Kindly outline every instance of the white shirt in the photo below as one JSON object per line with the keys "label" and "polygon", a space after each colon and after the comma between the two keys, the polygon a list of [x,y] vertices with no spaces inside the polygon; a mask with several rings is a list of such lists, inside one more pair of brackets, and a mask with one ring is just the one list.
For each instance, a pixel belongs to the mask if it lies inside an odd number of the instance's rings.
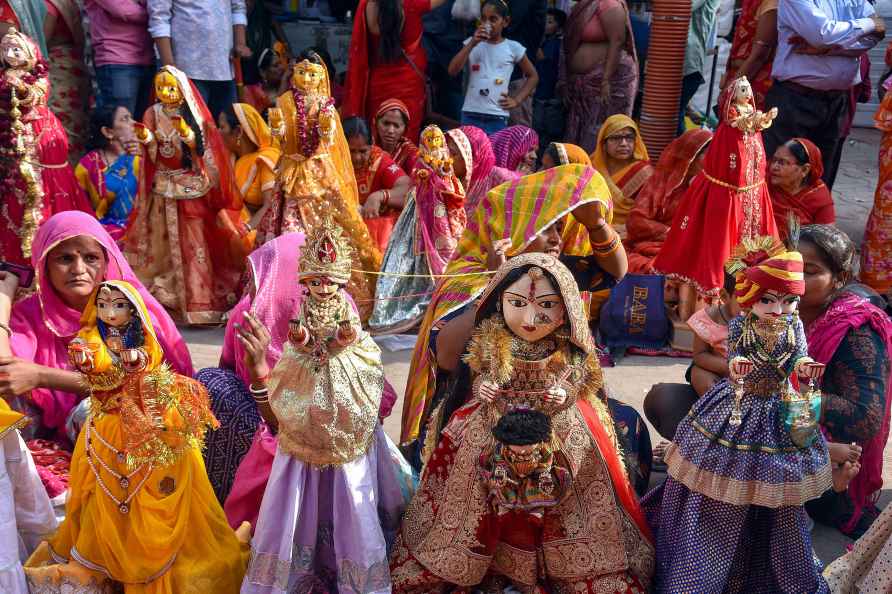
{"label": "white shirt", "polygon": [[[467,92],[462,110],[466,112],[507,117],[510,113],[497,104],[503,94],[507,94],[512,72],[516,64],[524,58],[526,50],[519,42],[502,38],[501,42],[494,44],[485,41],[480,43],[471,50],[467,64],[470,73]],[[463,42],[467,46],[471,41],[470,37]]]}

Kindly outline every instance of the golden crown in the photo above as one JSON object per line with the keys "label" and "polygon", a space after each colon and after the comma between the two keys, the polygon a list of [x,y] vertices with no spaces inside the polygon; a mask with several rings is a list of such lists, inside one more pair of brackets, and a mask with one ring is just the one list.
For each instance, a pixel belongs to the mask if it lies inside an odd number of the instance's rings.
{"label": "golden crown", "polygon": [[302,249],[299,264],[300,271],[299,275],[301,279],[318,276],[325,276],[341,284],[346,284],[351,276],[353,250],[341,227],[334,222],[331,217],[327,216],[307,235],[306,242]]}

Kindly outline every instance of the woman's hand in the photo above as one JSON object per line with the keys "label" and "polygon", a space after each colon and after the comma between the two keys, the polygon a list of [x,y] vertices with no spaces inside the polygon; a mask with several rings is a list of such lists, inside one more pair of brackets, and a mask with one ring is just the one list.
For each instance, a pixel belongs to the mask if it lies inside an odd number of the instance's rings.
{"label": "woman's hand", "polygon": [[498,102],[501,108],[509,111],[515,109],[519,106],[519,102],[513,97],[504,92]]}
{"label": "woman's hand", "polygon": [[487,268],[491,271],[497,271],[507,260],[507,251],[512,247],[512,240],[509,238],[497,240],[491,244],[487,251]]}
{"label": "woman's hand", "polygon": [[16,357],[0,357],[0,397],[8,399],[28,393],[41,386],[42,366]]}
{"label": "woman's hand", "polygon": [[572,213],[573,217],[583,225],[589,232],[602,230],[607,224],[605,208],[602,202],[598,201],[592,201],[581,205],[574,209]]}
{"label": "woman's hand", "polygon": [[380,216],[381,205],[384,198],[384,192],[379,190],[370,194],[361,208],[361,216],[366,219],[375,218]]}
{"label": "woman's hand", "polygon": [[264,380],[269,374],[270,370],[266,359],[266,355],[271,338],[268,330],[249,312],[245,312],[243,319],[247,324],[235,324],[237,338],[245,350],[244,361],[250,372],[252,383]]}

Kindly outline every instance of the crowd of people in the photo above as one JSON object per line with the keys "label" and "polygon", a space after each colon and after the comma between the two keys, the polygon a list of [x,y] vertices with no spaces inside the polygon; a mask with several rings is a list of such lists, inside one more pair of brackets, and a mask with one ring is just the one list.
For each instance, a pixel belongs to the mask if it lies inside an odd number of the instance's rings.
{"label": "crowd of people", "polygon": [[[879,81],[880,178],[860,249],[835,223],[832,187],[857,103],[871,92],[867,52],[883,39],[886,27],[868,0],[743,0],[711,128],[691,125],[689,102],[704,82],[719,0],[692,1],[686,48],[679,58],[678,135],[657,155],[637,117],[647,64],[647,34],[625,0],[361,0],[354,7],[347,71],[339,74],[324,47],[291,49],[271,1],[0,0],[0,510],[0,590],[12,593],[123,592],[477,593],[892,592],[892,508],[878,508],[892,404],[892,325],[885,301],[892,296],[892,109],[891,77]],[[653,385],[644,401],[644,415],[664,440],[654,447],[643,416],[617,398],[601,371],[625,351],[692,358],[684,383]],[[416,335],[397,444],[382,429],[399,399],[387,377],[375,336]],[[178,326],[226,325],[219,366],[196,371]],[[857,540],[848,554],[822,568],[810,535],[816,521]]]}

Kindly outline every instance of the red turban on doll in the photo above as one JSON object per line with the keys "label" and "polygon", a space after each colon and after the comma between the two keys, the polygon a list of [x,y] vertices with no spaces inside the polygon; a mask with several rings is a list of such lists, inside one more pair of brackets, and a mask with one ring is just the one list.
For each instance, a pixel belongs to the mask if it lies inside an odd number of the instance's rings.
{"label": "red turban on doll", "polygon": [[762,237],[745,241],[738,248],[726,268],[728,272],[736,275],[735,296],[741,308],[748,309],[769,289],[784,294],[803,295],[805,290],[803,260],[800,253],[795,251],[786,251],[780,242],[770,237]]}

